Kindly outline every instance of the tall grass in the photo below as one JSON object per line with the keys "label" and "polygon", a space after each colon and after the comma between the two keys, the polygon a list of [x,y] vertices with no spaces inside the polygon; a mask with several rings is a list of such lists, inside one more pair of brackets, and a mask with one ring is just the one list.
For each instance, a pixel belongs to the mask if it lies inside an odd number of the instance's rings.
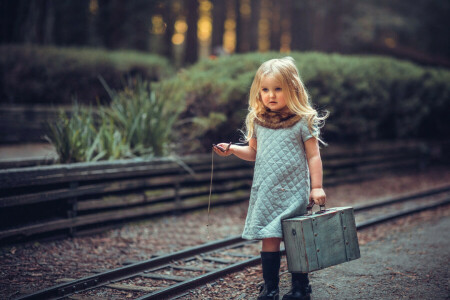
{"label": "tall grass", "polygon": [[94,125],[94,115],[91,107],[87,108],[80,107],[76,102],[73,106],[72,113],[70,114],[61,110],[57,121],[53,123],[49,124],[49,134],[45,137],[55,148],[59,157],[59,161],[65,163],[83,161],[94,161],[99,159],[102,155],[95,155],[95,145],[97,130]]}
{"label": "tall grass", "polygon": [[183,107],[176,103],[172,103],[169,99],[163,99],[151,90],[149,83],[138,78],[128,81],[126,88],[118,92],[111,90],[103,80],[103,83],[111,98],[110,108],[106,110],[106,115],[108,115],[122,134],[127,143],[129,144],[134,154],[139,156],[146,155],[162,156],[167,154],[169,150],[168,147],[171,141],[171,131]]}
{"label": "tall grass", "polygon": [[96,113],[90,108],[82,108],[75,104],[71,116],[62,112],[58,121],[50,125],[50,132],[47,138],[57,150],[61,163],[86,161],[109,160],[142,156],[161,156],[168,155],[170,151],[170,145],[173,138],[172,131],[174,124],[184,107],[178,104],[157,96],[155,92],[151,90],[149,83],[140,79],[129,80],[125,88],[119,91],[113,91],[102,78],[101,80],[111,99],[110,106],[98,106]]}

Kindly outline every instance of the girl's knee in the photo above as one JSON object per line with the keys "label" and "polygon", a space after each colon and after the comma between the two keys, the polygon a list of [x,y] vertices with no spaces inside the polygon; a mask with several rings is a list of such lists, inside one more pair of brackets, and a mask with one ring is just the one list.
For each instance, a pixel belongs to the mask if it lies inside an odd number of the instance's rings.
{"label": "girl's knee", "polygon": [[262,251],[265,252],[272,252],[279,251],[280,249],[281,238],[267,238],[262,240]]}

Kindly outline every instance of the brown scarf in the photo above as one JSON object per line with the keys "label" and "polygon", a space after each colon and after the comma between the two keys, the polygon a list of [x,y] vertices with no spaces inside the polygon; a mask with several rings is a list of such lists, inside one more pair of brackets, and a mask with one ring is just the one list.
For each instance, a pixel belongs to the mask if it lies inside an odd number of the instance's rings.
{"label": "brown scarf", "polygon": [[266,109],[260,114],[258,114],[256,120],[255,118],[255,123],[264,127],[274,129],[287,128],[291,127],[299,121],[300,121],[302,117],[298,115],[288,112],[283,112],[271,111],[270,109]]}

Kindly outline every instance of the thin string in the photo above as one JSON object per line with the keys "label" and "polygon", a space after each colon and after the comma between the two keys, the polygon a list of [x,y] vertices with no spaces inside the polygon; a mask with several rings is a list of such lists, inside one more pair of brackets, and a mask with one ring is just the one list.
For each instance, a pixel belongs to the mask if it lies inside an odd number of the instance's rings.
{"label": "thin string", "polygon": [[213,161],[214,156],[214,152],[215,151],[211,150],[211,170],[210,187],[209,196],[208,207],[208,211],[207,228],[207,240],[210,240],[209,228],[210,222],[210,208],[212,191],[213,175],[214,164]]}

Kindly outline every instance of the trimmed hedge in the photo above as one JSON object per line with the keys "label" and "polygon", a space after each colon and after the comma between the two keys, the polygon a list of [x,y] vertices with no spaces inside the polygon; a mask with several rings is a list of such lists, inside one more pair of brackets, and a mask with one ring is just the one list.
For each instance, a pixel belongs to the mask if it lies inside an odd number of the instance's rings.
{"label": "trimmed hedge", "polygon": [[75,96],[82,104],[96,103],[98,98],[103,102],[110,100],[107,93],[99,80],[99,75],[103,78],[112,89],[122,89],[127,78],[137,76],[150,81],[157,81],[173,75],[175,71],[167,59],[160,56],[133,51],[112,51],[84,48],[64,48],[14,45],[1,45],[0,50],[0,103],[17,104],[70,104]]}
{"label": "trimmed hedge", "polygon": [[[450,72],[444,69],[422,67],[409,62],[381,56],[355,56],[309,52],[295,52],[288,54],[294,58],[301,75],[310,94],[313,103],[319,111],[328,110],[331,114],[324,127],[324,139],[330,141],[363,141],[371,139],[381,139],[419,137],[441,137],[450,135],[450,124],[446,121],[446,112],[450,111]],[[255,73],[260,64],[268,59],[286,56],[279,53],[251,53],[220,58],[216,60],[204,60],[181,72],[175,77],[155,84],[163,91],[178,91],[176,96],[186,100],[186,109],[182,116],[184,119],[202,120],[181,128],[181,137],[186,137],[186,149],[192,151],[201,149],[209,151],[211,143],[220,142],[237,141],[241,136],[237,129],[242,128],[248,105],[248,93]],[[199,130],[199,123],[204,127]]]}

